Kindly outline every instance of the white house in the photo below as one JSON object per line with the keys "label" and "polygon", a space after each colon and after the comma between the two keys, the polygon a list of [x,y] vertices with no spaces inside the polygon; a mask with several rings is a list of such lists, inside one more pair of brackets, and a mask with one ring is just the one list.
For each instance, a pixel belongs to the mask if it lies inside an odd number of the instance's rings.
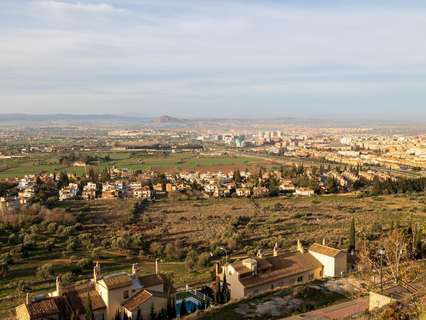
{"label": "white house", "polygon": [[295,193],[296,195],[303,196],[313,196],[315,194],[313,189],[307,188],[296,188]]}
{"label": "white house", "polygon": [[62,188],[59,192],[59,200],[62,201],[72,199],[76,197],[78,192],[78,185],[74,183],[70,183],[67,187]]}
{"label": "white house", "polygon": [[323,277],[335,277],[343,275],[347,272],[347,254],[341,250],[323,245],[316,243],[310,246],[308,252],[318,260],[323,266]]}
{"label": "white house", "polygon": [[157,315],[162,309],[166,309],[169,302],[175,301],[175,290],[167,277],[163,274],[159,273],[158,262],[156,262],[156,273],[143,276],[137,274],[136,265],[132,265],[132,273],[122,272],[107,275],[103,275],[99,263],[94,267],[92,280],[84,283],[76,284],[67,287],[63,287],[59,276],[56,281],[56,290],[50,293],[48,297],[39,297],[31,301],[27,295],[26,302],[16,308],[16,319],[21,320],[34,320],[47,319],[58,320],[63,319],[64,315],[75,314],[77,319],[83,319],[89,301],[93,311],[95,320],[114,320],[117,312],[133,319],[140,317],[144,319],[150,319],[151,307]]}

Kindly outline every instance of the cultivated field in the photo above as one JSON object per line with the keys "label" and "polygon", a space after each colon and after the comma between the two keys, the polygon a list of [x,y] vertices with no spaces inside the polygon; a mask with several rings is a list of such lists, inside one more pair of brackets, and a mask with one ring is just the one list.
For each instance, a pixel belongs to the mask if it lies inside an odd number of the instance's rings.
{"label": "cultivated field", "polygon": [[[206,171],[242,169],[249,168],[259,165],[271,166],[270,161],[252,158],[241,155],[236,156],[224,155],[200,155],[188,152],[165,155],[151,155],[139,153],[119,152],[114,152],[110,153],[91,153],[91,155],[103,156],[109,155],[112,161],[100,162],[92,165],[94,169],[101,170],[105,168],[114,166],[121,169],[126,168],[133,171],[140,170],[146,170],[169,171],[179,170]],[[64,165],[59,162],[61,155],[38,154],[21,158],[5,159],[0,159],[0,179],[8,178],[21,177],[28,174],[50,173],[64,171],[80,175],[84,174],[87,169],[83,167],[75,167]]]}

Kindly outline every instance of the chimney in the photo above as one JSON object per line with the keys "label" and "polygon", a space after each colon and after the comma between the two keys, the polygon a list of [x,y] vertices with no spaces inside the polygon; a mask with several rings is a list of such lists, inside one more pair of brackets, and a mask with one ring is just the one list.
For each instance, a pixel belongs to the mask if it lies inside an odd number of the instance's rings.
{"label": "chimney", "polygon": [[97,261],[93,269],[93,279],[95,283],[100,279],[101,275],[101,268],[99,262]]}
{"label": "chimney", "polygon": [[257,253],[257,257],[260,258],[264,257],[263,256],[261,250],[259,249]]}
{"label": "chimney", "polygon": [[28,292],[26,295],[26,305],[29,305],[30,303],[30,297]]}
{"label": "chimney", "polygon": [[93,268],[93,280],[96,285],[97,282],[97,273],[96,264]]}
{"label": "chimney", "polygon": [[155,262],[155,273],[158,274],[159,274],[159,266],[158,259],[156,259]]}
{"label": "chimney", "polygon": [[133,263],[135,264],[132,264],[132,276],[136,276],[138,270],[137,266],[139,265],[137,263]]}
{"label": "chimney", "polygon": [[322,240],[322,245],[325,246],[326,246],[326,240],[324,237]]}
{"label": "chimney", "polygon": [[273,248],[273,255],[275,258],[278,254],[278,250],[277,252],[278,249],[278,246],[276,242]]}
{"label": "chimney", "polygon": [[62,287],[61,278],[62,277],[58,276],[56,278],[56,296],[60,297],[61,295],[62,297]]}
{"label": "chimney", "polygon": [[298,238],[297,243],[297,251],[301,252],[299,253],[304,253],[304,249],[302,245],[300,240]]}

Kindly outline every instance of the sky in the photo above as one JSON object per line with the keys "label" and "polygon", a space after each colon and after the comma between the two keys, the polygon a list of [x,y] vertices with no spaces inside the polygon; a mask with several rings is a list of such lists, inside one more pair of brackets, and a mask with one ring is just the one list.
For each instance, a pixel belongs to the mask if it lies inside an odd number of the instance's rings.
{"label": "sky", "polygon": [[323,116],[334,115],[346,117],[360,116],[393,119],[417,119],[426,117],[426,5],[424,1],[358,0],[101,0],[0,0],[0,113],[87,113],[138,114],[150,116],[166,114],[181,117],[250,117]]}

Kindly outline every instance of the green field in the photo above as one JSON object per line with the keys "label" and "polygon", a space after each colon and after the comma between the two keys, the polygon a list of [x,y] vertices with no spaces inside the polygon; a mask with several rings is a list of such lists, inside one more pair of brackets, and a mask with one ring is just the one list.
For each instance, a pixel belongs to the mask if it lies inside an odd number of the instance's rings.
{"label": "green field", "polygon": [[[133,171],[140,170],[149,170],[170,171],[182,169],[189,170],[224,170],[249,167],[260,165],[271,166],[269,161],[241,156],[213,155],[212,156],[189,153],[180,153],[164,155],[150,155],[125,152],[114,152],[112,153],[90,153],[93,155],[105,156],[107,154],[111,157],[111,161],[94,164],[92,167],[98,170],[108,167],[126,168]],[[62,165],[59,161],[60,155],[53,155],[39,154],[22,158],[8,159],[0,160],[0,179],[18,177],[28,174],[50,173],[64,171],[80,175],[84,174],[87,168],[81,167],[71,167]]]}

